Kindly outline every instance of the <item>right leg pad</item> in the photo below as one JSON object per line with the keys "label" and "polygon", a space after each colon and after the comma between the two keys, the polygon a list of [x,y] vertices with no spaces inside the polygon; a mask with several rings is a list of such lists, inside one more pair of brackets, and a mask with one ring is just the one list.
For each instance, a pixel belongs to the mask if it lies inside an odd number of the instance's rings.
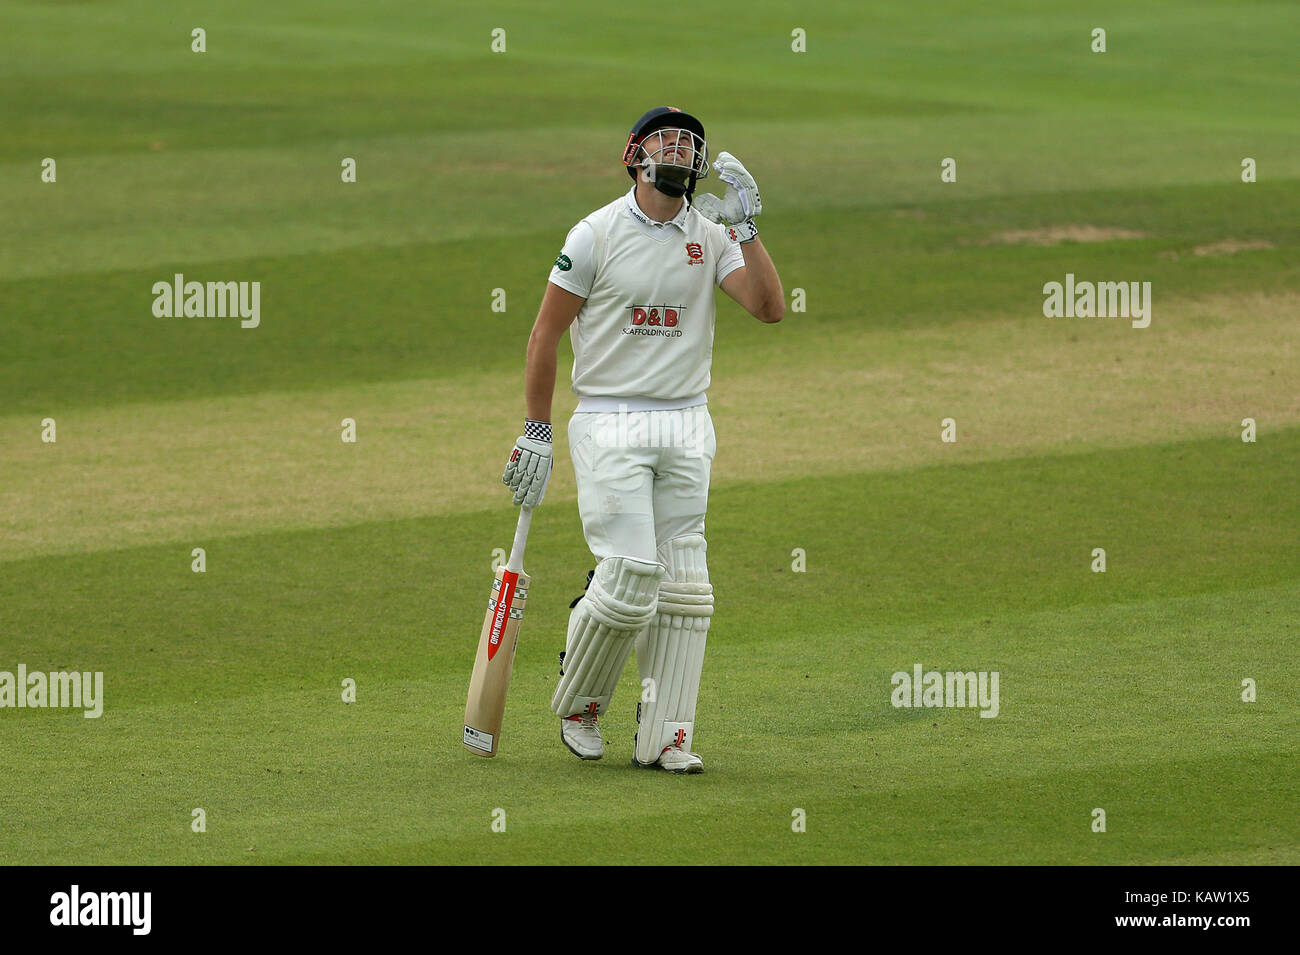
{"label": "right leg pad", "polygon": [[623,557],[601,560],[585,594],[572,611],[570,617],[563,673],[551,703],[553,712],[562,717],[583,713],[599,714],[607,708],[636,637],[655,618],[660,580],[665,572],[661,565]]}

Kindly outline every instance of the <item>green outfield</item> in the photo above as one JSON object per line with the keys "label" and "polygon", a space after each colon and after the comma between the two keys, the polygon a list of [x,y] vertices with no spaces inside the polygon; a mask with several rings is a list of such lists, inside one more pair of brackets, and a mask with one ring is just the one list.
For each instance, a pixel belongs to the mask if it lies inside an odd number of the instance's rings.
{"label": "green outfield", "polygon": [[[662,12],[598,4],[444,3],[0,2],[0,90],[7,107],[0,153],[0,673],[27,671],[102,671],[104,713],[0,706],[0,864],[607,863],[1300,864],[1300,131],[1299,14],[1288,2],[1135,2],[703,4],[665,33]],[[609,755],[589,764],[565,751],[549,708],[569,606],[588,570],[566,441],[529,544],[530,593],[498,759],[465,753],[460,724],[496,548],[507,548],[516,518],[499,476],[522,420],[523,350],[550,266],[571,224],[628,188],[619,158],[629,125],[649,107],[668,103],[692,110],[762,185],[762,237],[799,308],[764,326],[720,295],[710,403],[718,440],[707,532],[716,598],[694,741],[707,772],[682,778],[630,766],[638,672],[631,662],[604,726]],[[260,320],[155,317],[152,286],[179,273],[194,281],[260,281]],[[1078,280],[1151,282],[1152,320],[1044,317],[1044,283]],[[923,670],[998,672],[999,711],[891,706],[892,674]],[[565,339],[554,417],[572,412]],[[1095,27],[1107,29],[1107,52],[1090,51]]]}

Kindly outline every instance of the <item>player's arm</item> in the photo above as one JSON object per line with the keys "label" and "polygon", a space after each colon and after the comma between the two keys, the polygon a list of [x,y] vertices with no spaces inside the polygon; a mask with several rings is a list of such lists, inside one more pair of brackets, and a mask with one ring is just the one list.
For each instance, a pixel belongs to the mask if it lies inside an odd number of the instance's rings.
{"label": "player's arm", "polygon": [[525,375],[525,393],[528,418],[537,421],[550,422],[557,367],[558,342],[573,322],[586,299],[548,281],[541,306],[528,341]]}
{"label": "player's arm", "polygon": [[740,244],[745,265],[732,271],[724,277],[720,285],[724,292],[760,321],[767,323],[777,323],[784,317],[785,307],[783,287],[773,262],[758,237]]}
{"label": "player's arm", "polygon": [[721,199],[711,194],[698,195],[693,203],[697,211],[712,221],[723,225],[730,241],[738,241],[744,265],[737,267],[733,244],[719,262],[719,273],[726,272],[718,283],[723,291],[758,319],[766,323],[777,323],[784,317],[785,305],[783,288],[774,265],[760,239],[754,220],[762,212],[762,202],[754,178],[734,156],[724,150],[712,166],[726,187],[726,195]]}
{"label": "player's arm", "polygon": [[552,445],[551,406],[556,374],[558,340],[575,318],[585,299],[549,282],[528,343],[525,376],[527,415],[523,434],[517,440],[501,479],[514,495],[514,504],[528,507],[539,506],[544,496],[553,465]]}
{"label": "player's arm", "polygon": [[574,321],[589,294],[594,275],[594,232],[585,219],[569,232],[564,248],[553,266],[540,309],[528,341],[525,374],[525,398],[527,410],[523,433],[516,442],[501,480],[513,493],[515,505],[534,508],[542,502],[553,465],[553,435],[551,411],[556,375],[558,343],[564,332]]}

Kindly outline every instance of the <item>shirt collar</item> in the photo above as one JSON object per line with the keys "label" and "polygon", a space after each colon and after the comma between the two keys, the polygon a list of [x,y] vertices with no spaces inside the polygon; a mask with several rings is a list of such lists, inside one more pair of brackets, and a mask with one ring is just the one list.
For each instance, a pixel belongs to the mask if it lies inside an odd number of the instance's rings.
{"label": "shirt collar", "polygon": [[669,225],[677,226],[684,234],[686,230],[686,220],[689,213],[690,206],[689,202],[684,201],[682,207],[674,218],[665,222],[660,222],[650,219],[640,208],[635,199],[636,187],[634,184],[626,196],[626,202],[629,212],[639,221],[648,226],[655,227],[661,227]]}

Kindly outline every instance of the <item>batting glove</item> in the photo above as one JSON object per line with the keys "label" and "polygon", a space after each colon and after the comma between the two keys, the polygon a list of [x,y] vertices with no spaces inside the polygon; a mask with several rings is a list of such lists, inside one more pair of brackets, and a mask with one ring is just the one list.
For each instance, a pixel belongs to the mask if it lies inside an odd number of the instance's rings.
{"label": "batting glove", "polygon": [[722,151],[712,166],[722,181],[728,185],[723,199],[706,193],[694,199],[695,208],[712,221],[729,226],[729,237],[736,241],[748,241],[757,236],[757,229],[752,220],[762,212],[761,198],[754,178],[737,159],[729,153]]}
{"label": "batting glove", "polygon": [[552,445],[552,429],[549,423],[526,419],[525,434],[519,437],[503,473],[502,481],[514,494],[514,504],[534,508],[542,503],[553,466]]}

